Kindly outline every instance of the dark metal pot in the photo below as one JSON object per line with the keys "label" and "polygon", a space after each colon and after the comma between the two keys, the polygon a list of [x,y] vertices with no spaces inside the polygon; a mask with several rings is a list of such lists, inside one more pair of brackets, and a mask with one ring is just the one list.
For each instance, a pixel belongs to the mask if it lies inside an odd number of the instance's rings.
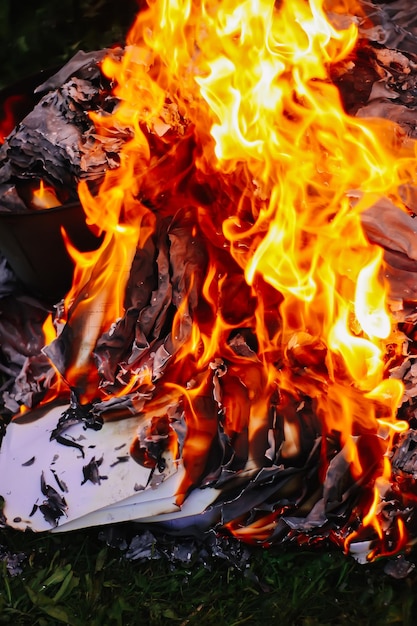
{"label": "dark metal pot", "polygon": [[[101,239],[94,236],[86,225],[84,211],[78,201],[53,208],[41,210],[29,210],[17,213],[4,212],[0,211],[0,251],[8,261],[17,277],[29,292],[52,303],[56,302],[63,297],[72,284],[73,264],[66,250],[61,233],[61,226],[65,229],[74,245],[81,251],[93,250],[99,246]],[[14,112],[16,124],[26,115],[40,99],[40,95],[34,93],[35,88],[55,72],[53,68],[24,79],[15,84],[0,91],[0,113],[5,103],[10,97],[17,96]]]}
{"label": "dark metal pot", "polygon": [[72,243],[81,251],[93,250],[99,247],[101,240],[92,234],[85,222],[85,215],[80,203],[72,203],[54,208],[42,210],[34,210],[18,213],[0,213],[0,250],[7,260],[18,278],[32,294],[52,302],[56,302],[65,295],[71,285],[73,270],[73,265],[66,249],[61,232],[61,226],[65,229]]}

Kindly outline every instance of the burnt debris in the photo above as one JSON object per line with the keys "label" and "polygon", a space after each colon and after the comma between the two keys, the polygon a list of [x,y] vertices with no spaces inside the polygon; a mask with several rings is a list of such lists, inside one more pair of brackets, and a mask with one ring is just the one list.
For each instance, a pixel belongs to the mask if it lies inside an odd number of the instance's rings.
{"label": "burnt debris", "polygon": [[54,487],[46,483],[44,473],[41,476],[41,493],[45,496],[45,500],[39,505],[39,509],[47,521],[53,526],[57,526],[60,518],[66,514],[67,508],[67,504],[64,497],[59,494]]}

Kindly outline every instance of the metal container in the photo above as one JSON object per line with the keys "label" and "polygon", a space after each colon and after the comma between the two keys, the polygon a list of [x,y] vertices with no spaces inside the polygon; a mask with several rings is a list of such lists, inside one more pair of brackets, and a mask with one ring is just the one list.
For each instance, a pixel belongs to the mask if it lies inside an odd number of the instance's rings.
{"label": "metal container", "polygon": [[72,243],[81,251],[94,250],[99,246],[101,239],[94,236],[86,224],[84,212],[80,203],[76,202],[45,210],[30,210],[19,213],[0,213],[0,250],[7,260],[18,278],[30,293],[52,302],[56,302],[65,295],[71,285],[73,270],[73,265],[64,244],[61,232],[61,226],[65,229]]}
{"label": "metal container", "polygon": [[[30,293],[53,303],[62,298],[71,286],[73,270],[73,265],[64,244],[61,232],[61,226],[67,232],[72,243],[81,251],[93,250],[99,246],[101,239],[94,236],[86,225],[84,211],[78,201],[53,208],[13,213],[0,211],[0,251],[7,259],[17,277]],[[34,89],[55,72],[53,68],[24,79],[15,84],[0,91],[0,112],[9,98],[14,97],[15,106],[13,112],[16,124],[31,110],[40,99],[40,95],[34,93]]]}

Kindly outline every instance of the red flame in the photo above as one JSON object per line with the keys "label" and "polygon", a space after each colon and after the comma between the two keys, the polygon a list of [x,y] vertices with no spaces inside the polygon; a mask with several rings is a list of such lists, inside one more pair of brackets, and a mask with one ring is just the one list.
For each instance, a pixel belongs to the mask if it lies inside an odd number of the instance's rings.
{"label": "red flame", "polygon": [[5,138],[7,137],[14,128],[18,119],[18,112],[19,106],[23,101],[25,97],[15,94],[13,94],[6,99],[3,104],[3,109],[0,115],[0,144],[4,143]]}

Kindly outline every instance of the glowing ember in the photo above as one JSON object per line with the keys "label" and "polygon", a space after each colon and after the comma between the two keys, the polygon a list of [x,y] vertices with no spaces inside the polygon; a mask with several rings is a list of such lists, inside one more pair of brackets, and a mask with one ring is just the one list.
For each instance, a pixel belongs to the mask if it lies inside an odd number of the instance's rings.
{"label": "glowing ember", "polygon": [[[400,549],[407,540],[402,519],[392,521],[388,536],[383,522],[386,492],[390,489],[391,467],[388,459],[396,435],[409,427],[395,418],[404,393],[401,381],[389,377],[386,365],[388,345],[400,353],[402,338],[392,323],[381,248],[368,242],[362,229],[361,214],[386,197],[406,213],[399,189],[416,175],[415,147],[395,125],[385,120],[352,118],[344,112],[339,93],[329,78],[333,67],[350,56],[358,35],[353,21],[341,31],[327,19],[325,0],[159,1],[137,17],[122,58],[107,57],[102,70],[114,83],[120,103],[111,115],[90,114],[101,135],[122,129],[132,137],[122,148],[119,168],[108,172],[96,196],[82,182],[78,191],[90,226],[105,236],[100,250],[81,254],[67,244],[76,266],[73,285],[58,323],[68,325],[46,351],[81,403],[94,405],[127,396],[132,411],[149,422],[131,441],[131,456],[146,467],[174,469],[181,457],[184,470],[176,492],[175,504],[181,507],[197,486],[214,485],[230,471],[243,481],[267,471],[297,467],[306,455],[303,428],[310,430],[321,455],[320,481],[327,492],[330,473],[343,466],[347,481],[362,487],[350,520],[333,538],[347,549],[357,538],[375,541],[369,558]],[[287,505],[270,503],[270,509],[222,519],[225,528],[246,541],[273,542]],[[150,303],[139,316],[132,266],[152,249],[160,249]],[[172,283],[167,287],[162,274],[165,247],[173,257],[181,253],[183,273],[171,262]],[[114,366],[106,367],[111,337],[121,337]],[[358,7],[343,0],[330,3],[334,16]],[[151,304],[169,291],[175,311],[162,304],[157,314]],[[55,355],[71,333],[71,349],[60,362]],[[185,416],[186,434],[181,438],[177,414]],[[287,523],[296,529],[298,515]]]}

